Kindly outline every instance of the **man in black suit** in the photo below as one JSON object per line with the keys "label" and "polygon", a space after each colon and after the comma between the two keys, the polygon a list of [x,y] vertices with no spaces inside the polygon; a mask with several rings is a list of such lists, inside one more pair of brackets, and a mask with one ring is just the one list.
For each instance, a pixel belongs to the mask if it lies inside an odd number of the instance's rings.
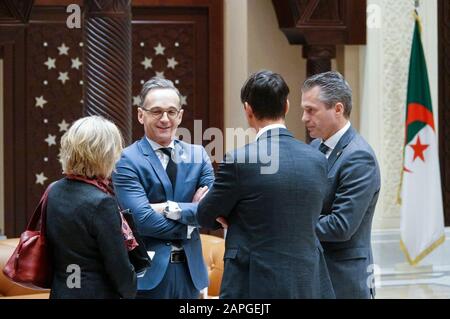
{"label": "man in black suit", "polygon": [[258,132],[256,141],[227,155],[225,161],[220,165],[214,185],[206,196],[200,203],[197,211],[199,224],[207,228],[219,228],[220,224],[216,220],[225,221],[228,225],[226,240],[225,261],[220,298],[334,298],[334,294],[326,266],[321,246],[316,234],[315,229],[322,206],[327,178],[327,163],[322,154],[309,146],[295,139],[285,126],[285,116],[289,108],[288,96],[289,89],[282,77],[270,71],[261,71],[252,75],[244,85],[241,91],[241,98],[249,125]]}

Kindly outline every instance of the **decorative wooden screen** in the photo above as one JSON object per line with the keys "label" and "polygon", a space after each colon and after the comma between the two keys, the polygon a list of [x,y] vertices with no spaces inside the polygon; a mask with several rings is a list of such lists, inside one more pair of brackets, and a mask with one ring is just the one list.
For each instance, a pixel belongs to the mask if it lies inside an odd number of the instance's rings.
{"label": "decorative wooden screen", "polygon": [[[0,24],[0,44],[4,58],[5,88],[5,212],[6,232],[7,236],[16,236],[22,232],[39,198],[50,182],[61,178],[61,167],[58,159],[60,139],[71,122],[84,115],[83,83],[83,38],[81,29],[70,29],[66,27],[66,5],[78,1],[36,1],[27,26],[18,18],[14,26]],[[164,6],[158,1],[133,1],[132,16],[132,98],[125,107],[132,111],[132,141],[143,137],[143,130],[136,117],[139,94],[142,84],[154,75],[163,76],[173,81],[183,96],[182,102],[185,113],[181,126],[193,130],[195,120],[202,120],[203,129],[210,127],[223,128],[222,11],[222,0],[201,0],[192,5],[190,1],[164,1]],[[3,9],[0,4],[0,18]]]}

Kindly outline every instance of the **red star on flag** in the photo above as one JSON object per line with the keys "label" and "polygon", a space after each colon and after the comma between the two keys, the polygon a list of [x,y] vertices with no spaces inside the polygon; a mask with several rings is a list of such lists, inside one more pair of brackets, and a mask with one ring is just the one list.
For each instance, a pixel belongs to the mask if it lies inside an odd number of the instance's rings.
{"label": "red star on flag", "polygon": [[420,136],[418,136],[417,141],[415,145],[410,145],[411,149],[412,147],[414,151],[414,156],[413,160],[414,162],[417,158],[421,158],[423,162],[425,162],[424,153],[424,152],[429,146],[430,145],[422,144],[421,145]]}

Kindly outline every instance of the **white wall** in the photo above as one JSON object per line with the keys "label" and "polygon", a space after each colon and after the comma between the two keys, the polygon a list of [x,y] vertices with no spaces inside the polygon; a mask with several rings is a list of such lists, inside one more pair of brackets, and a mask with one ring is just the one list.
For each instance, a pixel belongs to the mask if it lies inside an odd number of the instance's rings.
{"label": "white wall", "polygon": [[435,123],[439,123],[438,118],[438,108],[439,104],[438,95],[438,53],[438,5],[437,0],[422,0],[419,10],[423,25],[423,31],[422,38],[427,62],[428,72],[431,91],[434,115],[435,115]]}
{"label": "white wall", "polygon": [[363,46],[351,45],[346,46],[337,46],[337,56],[335,62],[333,65],[333,69],[338,71],[345,77],[349,84],[352,89],[353,96],[353,103],[351,116],[350,120],[352,125],[355,129],[359,131],[360,129],[361,90],[360,71],[361,65],[360,56],[360,52]]}
{"label": "white wall", "polygon": [[[399,228],[400,222],[400,207],[397,203],[397,198],[402,167],[402,155],[404,136],[404,120],[405,116],[407,83],[414,21],[412,13],[414,9],[414,0],[369,0],[368,4],[380,9],[380,25],[368,29],[368,40],[367,47],[361,50],[361,86],[362,98],[360,118],[361,126],[361,133],[373,147],[379,160],[382,178],[381,192],[374,218],[374,229],[386,229]],[[419,12],[423,21],[423,32],[422,37],[426,54],[434,111],[437,117],[438,90],[437,25],[437,0],[422,0]]]}
{"label": "white wall", "polygon": [[[247,128],[247,124],[244,116],[243,109],[240,99],[240,91],[241,87],[248,75],[248,61],[247,57],[248,51],[247,18],[247,1],[239,0],[224,0],[224,7],[224,75],[225,79],[224,92],[224,128]],[[226,140],[227,144],[224,150],[229,151],[235,147],[228,137]]]}
{"label": "white wall", "polygon": [[[271,0],[225,0],[225,128],[248,128],[243,111],[243,107],[240,101],[240,89],[249,75],[261,69],[269,69],[282,75],[291,89],[290,99],[291,109],[287,117],[287,127],[300,139],[304,139],[304,126],[301,121],[300,100],[300,86],[306,76],[306,62],[303,60],[301,46],[293,46],[289,44],[287,39],[279,29],[274,9]],[[226,151],[234,147],[227,138]]]}
{"label": "white wall", "polygon": [[279,28],[274,8],[271,0],[248,0],[248,61],[249,73],[255,72],[261,69],[269,69],[282,75],[290,89],[290,93],[289,98],[291,107],[286,119],[288,128],[293,132],[296,137],[303,140],[305,136],[305,128],[301,120],[301,98],[300,87],[305,79],[306,73],[306,61],[302,57],[302,47],[298,45],[290,45],[286,37]]}

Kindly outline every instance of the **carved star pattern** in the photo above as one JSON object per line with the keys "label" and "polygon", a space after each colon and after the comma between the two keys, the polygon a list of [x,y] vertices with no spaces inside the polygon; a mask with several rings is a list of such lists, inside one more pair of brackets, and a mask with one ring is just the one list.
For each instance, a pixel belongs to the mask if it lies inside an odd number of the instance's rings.
{"label": "carved star pattern", "polygon": [[178,65],[178,63],[174,57],[173,57],[169,59],[167,59],[167,68],[170,68],[175,69],[176,65]]}
{"label": "carved star pattern", "polygon": [[[428,146],[420,143],[420,139],[418,139],[418,143],[415,145],[409,145],[415,150],[414,160],[419,157],[424,160],[423,152]],[[156,56],[160,55],[164,56],[165,54],[166,47],[159,42],[153,49]],[[48,57],[44,64],[48,70],[56,69],[56,58]],[[57,47],[59,55],[69,55],[70,48],[65,43],[61,43],[61,45]],[[71,58],[71,68],[73,69],[80,70],[80,68],[83,64],[78,56],[74,58]],[[167,68],[174,70],[179,63],[174,56],[166,59],[167,61]],[[145,56],[144,59],[141,63],[145,70],[153,68],[153,59]],[[47,138],[44,140],[48,145],[50,147],[58,144],[56,143],[57,135],[48,134]],[[39,97],[35,97],[36,102],[34,107],[40,107],[42,110],[47,103],[43,95]],[[39,174],[35,174],[36,178],[36,184],[44,185],[46,180],[48,180],[43,171]],[[58,80],[64,85],[68,81],[70,80],[68,72],[59,72]],[[66,132],[70,126],[63,118],[59,124],[58,122],[59,132]],[[139,95],[133,97],[133,106],[140,106],[142,101]],[[181,106],[187,105],[187,96],[182,95],[180,100]],[[155,75],[162,78],[165,78],[165,71],[156,71]]]}
{"label": "carved star pattern", "polygon": [[158,72],[157,70],[155,73],[155,76],[163,78],[165,78],[164,71]]}
{"label": "carved star pattern", "polygon": [[35,174],[36,178],[36,182],[34,183],[44,185],[44,182],[48,179],[44,174],[42,171],[40,174]]}
{"label": "carved star pattern", "polygon": [[47,66],[48,70],[55,68],[56,68],[56,59],[48,57],[47,61],[43,63]]}
{"label": "carved star pattern", "polygon": [[144,67],[144,69],[152,68],[152,59],[150,58],[145,57],[143,61],[141,63]]}
{"label": "carved star pattern", "polygon": [[53,135],[49,134],[47,138],[46,137],[45,141],[48,145],[50,147],[52,145],[56,145],[56,135]]}
{"label": "carved star pattern", "polygon": [[181,106],[187,105],[187,96],[181,95],[181,100],[180,102]]}
{"label": "carved star pattern", "polygon": [[59,75],[58,80],[60,80],[64,86],[65,82],[69,80],[68,73],[69,72],[59,72]]}
{"label": "carved star pattern", "polygon": [[133,106],[140,106],[141,104],[141,99],[139,95],[137,96],[133,96]]}
{"label": "carved star pattern", "polygon": [[62,43],[61,46],[57,47],[58,51],[59,51],[59,55],[68,55],[68,52],[70,48],[65,45],[65,43]]}
{"label": "carved star pattern", "polygon": [[35,97],[36,104],[35,102],[35,107],[39,107],[43,109],[45,104],[48,102],[43,98],[45,97],[41,96],[39,97]]}
{"label": "carved star pattern", "polygon": [[58,125],[59,127],[59,132],[64,132],[68,130],[69,125],[70,124],[66,122],[64,118]]}
{"label": "carved star pattern", "polygon": [[71,67],[72,68],[79,70],[79,68],[82,64],[82,63],[77,56],[75,59],[71,59],[72,64]]}
{"label": "carved star pattern", "polygon": [[159,44],[155,47],[154,46],[155,54],[156,55],[164,55],[164,52],[166,48],[164,46],[163,47],[161,43],[157,43]]}

